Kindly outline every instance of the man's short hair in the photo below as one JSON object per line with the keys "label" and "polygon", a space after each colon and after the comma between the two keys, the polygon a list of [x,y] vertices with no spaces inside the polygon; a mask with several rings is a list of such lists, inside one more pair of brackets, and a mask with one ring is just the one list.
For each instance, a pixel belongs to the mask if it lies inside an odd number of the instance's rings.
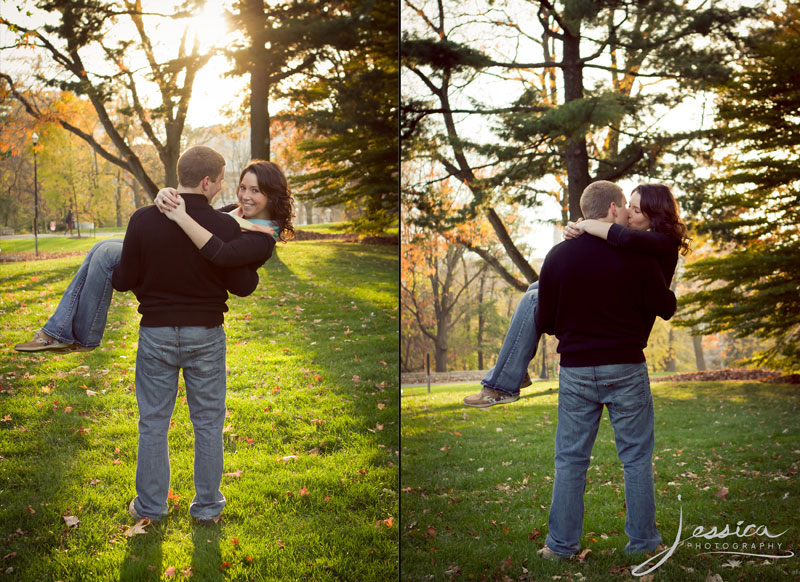
{"label": "man's short hair", "polygon": [[196,188],[207,175],[212,181],[216,182],[226,165],[223,156],[211,148],[204,146],[192,146],[182,153],[177,163],[177,171],[179,183],[183,186],[192,188]]}
{"label": "man's short hair", "polygon": [[600,180],[592,183],[584,189],[580,199],[580,206],[584,219],[596,219],[605,217],[608,213],[610,205],[613,202],[620,206],[624,206],[625,202],[624,194],[621,188],[612,182]]}

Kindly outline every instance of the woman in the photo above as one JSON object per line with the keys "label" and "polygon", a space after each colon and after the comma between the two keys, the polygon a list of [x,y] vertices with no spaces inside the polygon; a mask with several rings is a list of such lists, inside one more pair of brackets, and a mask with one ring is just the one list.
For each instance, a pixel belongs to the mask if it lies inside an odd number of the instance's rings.
{"label": "woman", "polygon": [[[677,203],[668,187],[661,184],[642,184],[633,190],[629,204],[628,228],[595,220],[580,220],[576,223],[568,222],[564,236],[566,240],[586,233],[605,239],[611,244],[655,255],[666,281],[670,282],[674,274],[679,253],[685,256],[689,251],[688,230],[679,215]],[[527,290],[514,313],[496,363],[483,379],[481,392],[464,398],[464,405],[479,408],[485,408],[498,404],[506,404],[518,400],[521,388],[531,384],[527,371],[528,364],[535,355],[539,337],[534,321],[534,313],[538,300],[538,282],[534,282]]]}
{"label": "woman", "polygon": [[[159,209],[180,226],[206,258],[218,267],[234,267],[247,265],[256,270],[271,256],[275,238],[284,242],[293,237],[293,200],[284,174],[275,163],[253,159],[241,172],[237,195],[240,205],[221,209],[236,219],[245,231],[240,238],[225,242],[213,235],[186,214],[182,199],[174,189],[162,189],[155,199]],[[96,244],[89,252],[64,294],[55,311],[41,330],[36,332],[32,340],[15,346],[18,352],[57,352],[90,351],[99,345],[103,335],[112,294],[111,277],[120,258],[122,247],[122,239],[107,239]]]}

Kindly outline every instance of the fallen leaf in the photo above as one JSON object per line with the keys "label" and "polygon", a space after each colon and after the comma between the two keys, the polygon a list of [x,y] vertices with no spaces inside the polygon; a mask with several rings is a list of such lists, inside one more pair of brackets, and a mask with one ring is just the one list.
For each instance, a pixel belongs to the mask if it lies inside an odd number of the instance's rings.
{"label": "fallen leaf", "polygon": [[725,499],[729,493],[729,489],[728,488],[723,486],[722,488],[717,491],[714,495],[723,499]]}
{"label": "fallen leaf", "polygon": [[66,515],[61,517],[69,528],[76,528],[79,524],[79,520],[76,516]]}
{"label": "fallen leaf", "polygon": [[235,472],[231,473],[225,473],[224,476],[233,477],[233,478],[237,478],[241,477],[242,473],[243,473],[241,469],[239,469]]}
{"label": "fallen leaf", "polygon": [[360,376],[356,375],[352,377],[352,381],[355,383],[359,383],[361,380]]}
{"label": "fallen leaf", "polygon": [[238,538],[235,537],[231,539],[230,543],[234,545],[238,546],[239,542]]}
{"label": "fallen leaf", "polygon": [[303,497],[308,496],[309,494],[308,490],[304,485],[299,491],[300,496]]}
{"label": "fallen leaf", "polygon": [[222,571],[228,568],[231,564],[231,562],[225,561],[220,565],[219,570]]}
{"label": "fallen leaf", "polygon": [[707,578],[706,577],[705,582],[724,582],[723,578],[718,574],[713,574],[709,571]]}
{"label": "fallen leaf", "polygon": [[383,524],[388,528],[391,528],[393,525],[394,524],[392,515],[387,519],[382,520]]}
{"label": "fallen leaf", "polygon": [[297,455],[290,455],[279,458],[277,458],[276,462],[288,462],[297,459]]}
{"label": "fallen leaf", "polygon": [[97,395],[97,392],[87,389],[85,392],[88,397],[92,397]]}
{"label": "fallen leaf", "polygon": [[3,558],[3,560],[8,560],[13,558],[16,557],[17,553],[15,552],[11,552],[13,553],[6,554]]}
{"label": "fallen leaf", "polygon": [[452,576],[461,574],[461,568],[454,564],[450,564],[449,568],[445,571],[445,575]]}
{"label": "fallen leaf", "polygon": [[132,537],[135,535],[142,535],[147,533],[145,528],[151,524],[151,519],[146,517],[137,521],[135,525],[127,529],[124,535],[127,537]]}
{"label": "fallen leaf", "polygon": [[434,537],[436,536],[436,531],[434,527],[430,526],[427,527],[426,532],[429,536]]}
{"label": "fallen leaf", "polygon": [[588,548],[587,548],[582,551],[576,556],[578,560],[582,562],[585,561],[588,555],[592,550]]}
{"label": "fallen leaf", "polygon": [[540,537],[541,534],[537,527],[535,528],[533,532],[529,533],[529,540],[533,540],[539,537]]}
{"label": "fallen leaf", "polygon": [[729,559],[726,563],[722,564],[722,567],[738,568],[741,566],[742,562],[738,560],[733,559]]}
{"label": "fallen leaf", "polygon": [[176,570],[174,566],[170,566],[165,570],[164,575],[165,577],[170,578],[175,576]]}
{"label": "fallen leaf", "polygon": [[278,539],[277,544],[279,548],[284,548],[285,546],[284,542],[283,540],[279,540]]}

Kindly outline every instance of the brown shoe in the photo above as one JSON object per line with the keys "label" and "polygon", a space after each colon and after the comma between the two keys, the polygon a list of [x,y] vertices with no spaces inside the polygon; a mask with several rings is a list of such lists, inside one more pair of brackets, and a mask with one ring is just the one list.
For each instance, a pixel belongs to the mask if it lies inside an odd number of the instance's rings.
{"label": "brown shoe", "polygon": [[196,522],[200,525],[206,526],[210,526],[217,525],[223,521],[222,513],[214,517],[206,519],[202,519],[194,518]]}
{"label": "brown shoe", "polygon": [[549,560],[559,561],[563,561],[570,560],[573,556],[565,556],[558,554],[553,551],[546,545],[543,548],[537,551],[537,555],[541,558]]}
{"label": "brown shoe", "polygon": [[62,351],[66,353],[77,352],[88,352],[93,351],[96,347],[91,347],[83,346],[77,343],[72,343]]}
{"label": "brown shoe", "polygon": [[68,344],[51,337],[40,330],[35,333],[31,341],[15,345],[14,350],[22,352],[32,352],[49,351],[64,352],[72,344]]}
{"label": "brown shoe", "polygon": [[480,393],[463,398],[464,405],[477,408],[487,408],[499,404],[505,404],[513,402],[519,399],[519,394],[513,395],[491,389],[483,386]]}

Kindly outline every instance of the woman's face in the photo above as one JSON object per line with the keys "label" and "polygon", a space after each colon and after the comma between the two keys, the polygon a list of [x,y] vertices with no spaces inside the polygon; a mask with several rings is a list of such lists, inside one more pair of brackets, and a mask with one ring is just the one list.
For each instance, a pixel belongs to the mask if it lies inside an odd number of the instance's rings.
{"label": "woman's face", "polygon": [[246,172],[240,182],[237,195],[241,206],[244,218],[270,219],[267,209],[267,197],[264,193],[260,191],[256,176],[253,172]]}
{"label": "woman's face", "polygon": [[649,230],[652,221],[641,211],[640,202],[641,197],[639,193],[635,192],[631,196],[629,204],[628,223],[628,227],[635,230]]}

